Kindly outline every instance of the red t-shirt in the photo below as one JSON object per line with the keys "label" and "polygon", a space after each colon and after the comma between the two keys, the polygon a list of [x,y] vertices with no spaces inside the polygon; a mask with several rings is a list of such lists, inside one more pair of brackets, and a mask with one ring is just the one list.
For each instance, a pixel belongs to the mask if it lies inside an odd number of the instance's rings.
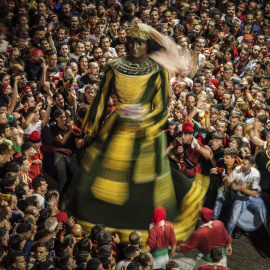
{"label": "red t-shirt", "polygon": [[147,245],[153,250],[167,248],[165,247],[176,245],[177,242],[176,239],[173,225],[171,222],[167,221],[165,221],[165,226],[164,224],[165,229],[163,231],[163,226],[159,226],[151,228],[149,232],[149,236],[147,241]]}
{"label": "red t-shirt", "polygon": [[195,249],[198,249],[201,253],[206,254],[210,253],[213,246],[217,246],[221,247],[221,248],[230,244],[231,244],[232,240],[230,236],[228,234],[223,223],[218,220],[216,220],[211,223],[207,224],[195,231],[188,239],[185,243],[181,244],[180,243],[181,251],[184,253],[189,252]]}

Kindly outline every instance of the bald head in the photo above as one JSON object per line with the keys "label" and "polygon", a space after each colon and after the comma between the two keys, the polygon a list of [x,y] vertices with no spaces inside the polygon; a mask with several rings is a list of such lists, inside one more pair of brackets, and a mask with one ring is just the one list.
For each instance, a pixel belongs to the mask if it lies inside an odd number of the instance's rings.
{"label": "bald head", "polygon": [[71,229],[73,235],[76,237],[81,237],[82,235],[82,228],[80,224],[76,224],[72,227],[72,231]]}

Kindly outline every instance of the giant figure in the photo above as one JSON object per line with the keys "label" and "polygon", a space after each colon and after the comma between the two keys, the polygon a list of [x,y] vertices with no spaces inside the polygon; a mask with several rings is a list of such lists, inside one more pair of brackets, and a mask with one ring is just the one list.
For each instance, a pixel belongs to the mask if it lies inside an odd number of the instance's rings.
{"label": "giant figure", "polygon": [[[94,142],[89,146],[82,161],[82,165],[77,175],[72,181],[63,199],[62,208],[77,219],[87,232],[96,224],[104,224],[111,230],[119,233],[122,240],[127,240],[131,231],[140,230],[143,235],[143,240],[147,239],[148,226],[151,222],[152,214],[156,206],[163,206],[167,213],[167,220],[173,222],[177,240],[185,240],[194,230],[202,200],[206,192],[209,182],[207,177],[197,176],[193,182],[182,175],[175,169],[171,167],[165,151],[166,147],[166,139],[163,129],[166,125],[168,116],[169,94],[168,70],[150,57],[155,50],[159,50],[162,46],[158,34],[154,34],[156,30],[144,31],[147,26],[135,25],[129,29],[127,47],[128,55],[116,59],[110,62],[99,90],[85,118],[83,126],[85,132],[96,138]],[[106,112],[107,104],[111,93],[116,93],[117,97],[116,109],[106,118]],[[181,67],[181,58],[178,63]]]}

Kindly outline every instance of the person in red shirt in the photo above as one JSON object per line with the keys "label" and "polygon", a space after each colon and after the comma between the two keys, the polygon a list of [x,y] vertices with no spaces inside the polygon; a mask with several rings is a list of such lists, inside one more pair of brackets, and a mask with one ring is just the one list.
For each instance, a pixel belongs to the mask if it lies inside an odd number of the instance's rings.
{"label": "person in red shirt", "polygon": [[206,264],[207,262],[211,262],[210,256],[211,248],[214,246],[219,246],[222,250],[223,257],[221,261],[221,264],[226,267],[227,265],[227,254],[229,257],[232,253],[232,249],[231,245],[232,239],[228,234],[223,223],[219,220],[211,221],[214,213],[213,210],[203,207],[201,213],[201,220],[202,224],[199,229],[194,232],[187,240],[186,242],[179,245],[176,249],[177,252],[181,252],[185,253],[190,252],[195,249],[197,249],[202,253],[200,258],[197,262],[196,266],[193,268],[196,270],[202,265]]}
{"label": "person in red shirt", "polygon": [[[145,248],[142,249],[141,253],[147,253],[151,252],[154,258],[153,269],[162,268],[164,269],[169,260],[169,259],[173,259],[172,258],[175,252],[176,246],[177,241],[176,240],[173,224],[166,220],[166,210],[161,206],[159,206],[155,209],[152,220],[153,222],[150,226],[149,234],[147,242]],[[170,258],[168,253],[168,247],[171,246]]]}
{"label": "person in red shirt", "polygon": [[35,151],[33,156],[30,159],[32,163],[30,168],[29,175],[30,178],[33,179],[39,176],[42,176],[42,169],[43,155],[41,152],[40,148],[42,144],[41,142],[41,138],[38,131],[33,131],[29,136],[29,140],[32,144],[33,147]]}
{"label": "person in red shirt", "polygon": [[213,246],[215,247],[212,247],[211,252],[210,259],[211,257],[211,262],[210,264],[206,264],[199,267],[199,270],[215,270],[213,269],[222,270],[228,270],[230,269],[226,267],[221,265],[220,262],[220,261],[222,258],[223,257],[221,248],[217,246]]}

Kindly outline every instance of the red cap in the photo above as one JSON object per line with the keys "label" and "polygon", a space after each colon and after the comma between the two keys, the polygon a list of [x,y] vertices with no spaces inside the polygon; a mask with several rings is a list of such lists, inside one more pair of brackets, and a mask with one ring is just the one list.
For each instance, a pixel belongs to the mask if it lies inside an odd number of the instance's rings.
{"label": "red cap", "polygon": [[21,93],[23,95],[26,91],[30,89],[32,92],[32,88],[29,86],[25,86],[27,87],[24,87]]}
{"label": "red cap", "polygon": [[201,211],[201,218],[203,222],[208,222],[212,220],[214,213],[214,211],[208,208],[204,207],[203,207]]}
{"label": "red cap", "polygon": [[30,49],[29,50],[29,51],[31,55],[31,56],[35,56],[43,53],[42,52],[40,49],[36,48],[32,48]]}
{"label": "red cap", "polygon": [[159,207],[156,207],[154,212],[153,215],[152,222],[156,224],[160,222],[161,221],[166,219],[166,210],[161,206],[157,206]]}
{"label": "red cap", "polygon": [[57,218],[58,222],[58,223],[62,222],[66,223],[68,218],[68,216],[66,212],[61,212],[55,216]]}
{"label": "red cap", "polygon": [[193,133],[193,126],[191,122],[187,121],[185,123],[184,121],[182,128],[182,132],[189,133]]}
{"label": "red cap", "polygon": [[250,34],[246,34],[244,37],[244,41],[247,40],[254,40],[254,37]]}
{"label": "red cap", "polygon": [[9,85],[10,84],[4,84],[3,88],[2,89],[2,93],[3,95],[6,89]]}
{"label": "red cap", "polygon": [[41,138],[38,131],[33,131],[29,136],[29,141],[33,143],[36,143],[41,142]]}

